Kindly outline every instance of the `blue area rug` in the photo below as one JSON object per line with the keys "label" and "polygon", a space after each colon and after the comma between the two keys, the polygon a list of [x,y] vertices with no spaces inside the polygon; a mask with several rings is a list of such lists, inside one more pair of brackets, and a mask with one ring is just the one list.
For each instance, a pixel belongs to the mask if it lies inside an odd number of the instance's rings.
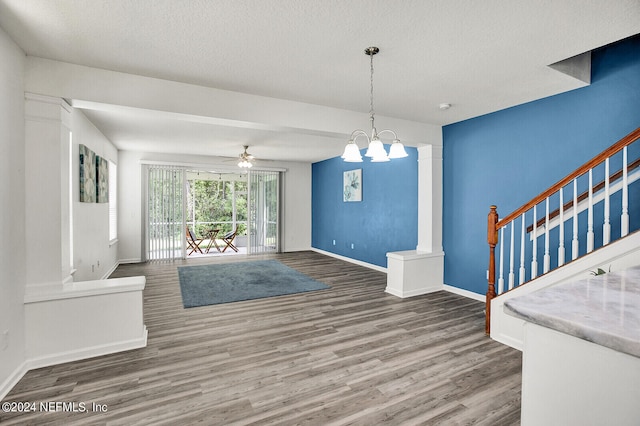
{"label": "blue area rug", "polygon": [[270,297],[326,289],[330,287],[303,274],[275,260],[258,261],[178,267],[178,272],[184,308],[226,303]]}

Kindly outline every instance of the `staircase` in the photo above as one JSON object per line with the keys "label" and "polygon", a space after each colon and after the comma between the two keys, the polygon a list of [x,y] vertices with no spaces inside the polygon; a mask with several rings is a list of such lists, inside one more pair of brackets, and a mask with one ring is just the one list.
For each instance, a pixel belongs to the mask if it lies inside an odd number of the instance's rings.
{"label": "staircase", "polygon": [[[506,300],[553,285],[584,277],[598,268],[616,270],[640,264],[640,168],[640,128],[638,128],[519,208],[499,220],[497,206],[491,206],[488,218],[489,267],[486,300],[486,333],[496,340],[518,349],[522,349],[522,321],[503,313],[502,306]],[[635,214],[630,218],[630,206]]]}

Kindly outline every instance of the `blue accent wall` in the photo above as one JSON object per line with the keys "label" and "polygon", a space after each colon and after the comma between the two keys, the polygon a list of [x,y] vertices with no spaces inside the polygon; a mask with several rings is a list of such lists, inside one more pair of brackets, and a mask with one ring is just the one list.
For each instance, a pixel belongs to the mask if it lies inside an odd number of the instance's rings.
{"label": "blue accent wall", "polygon": [[[640,126],[640,35],[599,49],[592,53],[592,83],[586,87],[443,127],[443,246],[445,253],[445,284],[481,294],[486,293],[486,273],[488,261],[488,246],[486,240],[487,215],[491,204],[496,204],[501,217],[508,214],[609,146]],[[612,201],[612,219],[620,214],[620,201],[614,197]],[[631,204],[630,209],[631,220],[640,216],[640,206]],[[594,182],[603,177],[602,170],[595,170]],[[570,259],[570,237],[566,240],[567,259]],[[613,222],[612,234],[619,233],[619,223]],[[558,247],[552,243],[552,260]],[[596,246],[601,238],[601,232],[596,232]],[[587,219],[581,216],[578,222],[585,225]],[[637,222],[632,222],[632,230],[638,228]],[[586,189],[586,183],[582,178],[580,185]],[[582,227],[579,234],[584,235],[586,231]],[[538,254],[539,263],[542,264],[542,255]],[[527,252],[527,263],[532,259]]]}
{"label": "blue accent wall", "polygon": [[[408,157],[383,163],[371,163],[366,156],[362,163],[346,163],[339,157],[312,164],[312,247],[339,255],[376,265],[387,267],[386,252],[416,249],[417,244],[418,198],[418,176],[417,149],[406,147]],[[343,172],[362,168],[362,202],[343,202]]]}

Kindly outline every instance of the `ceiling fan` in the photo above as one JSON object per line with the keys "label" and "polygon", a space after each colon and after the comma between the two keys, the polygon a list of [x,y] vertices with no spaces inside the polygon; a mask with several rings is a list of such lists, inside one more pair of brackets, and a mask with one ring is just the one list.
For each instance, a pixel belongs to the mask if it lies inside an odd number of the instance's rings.
{"label": "ceiling fan", "polygon": [[245,151],[240,154],[239,155],[239,159],[238,166],[242,168],[250,168],[253,166],[253,162],[256,158],[251,154],[247,152],[248,148],[247,144],[244,146],[244,150]]}

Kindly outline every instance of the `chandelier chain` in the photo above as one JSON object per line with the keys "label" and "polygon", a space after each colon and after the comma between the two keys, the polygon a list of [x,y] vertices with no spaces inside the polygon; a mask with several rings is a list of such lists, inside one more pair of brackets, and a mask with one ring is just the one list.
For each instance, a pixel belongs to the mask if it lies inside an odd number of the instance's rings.
{"label": "chandelier chain", "polygon": [[373,76],[374,72],[373,61],[373,54],[370,54],[370,108],[370,118],[372,126],[373,129],[374,125],[374,112],[373,95],[374,97],[373,88]]}

